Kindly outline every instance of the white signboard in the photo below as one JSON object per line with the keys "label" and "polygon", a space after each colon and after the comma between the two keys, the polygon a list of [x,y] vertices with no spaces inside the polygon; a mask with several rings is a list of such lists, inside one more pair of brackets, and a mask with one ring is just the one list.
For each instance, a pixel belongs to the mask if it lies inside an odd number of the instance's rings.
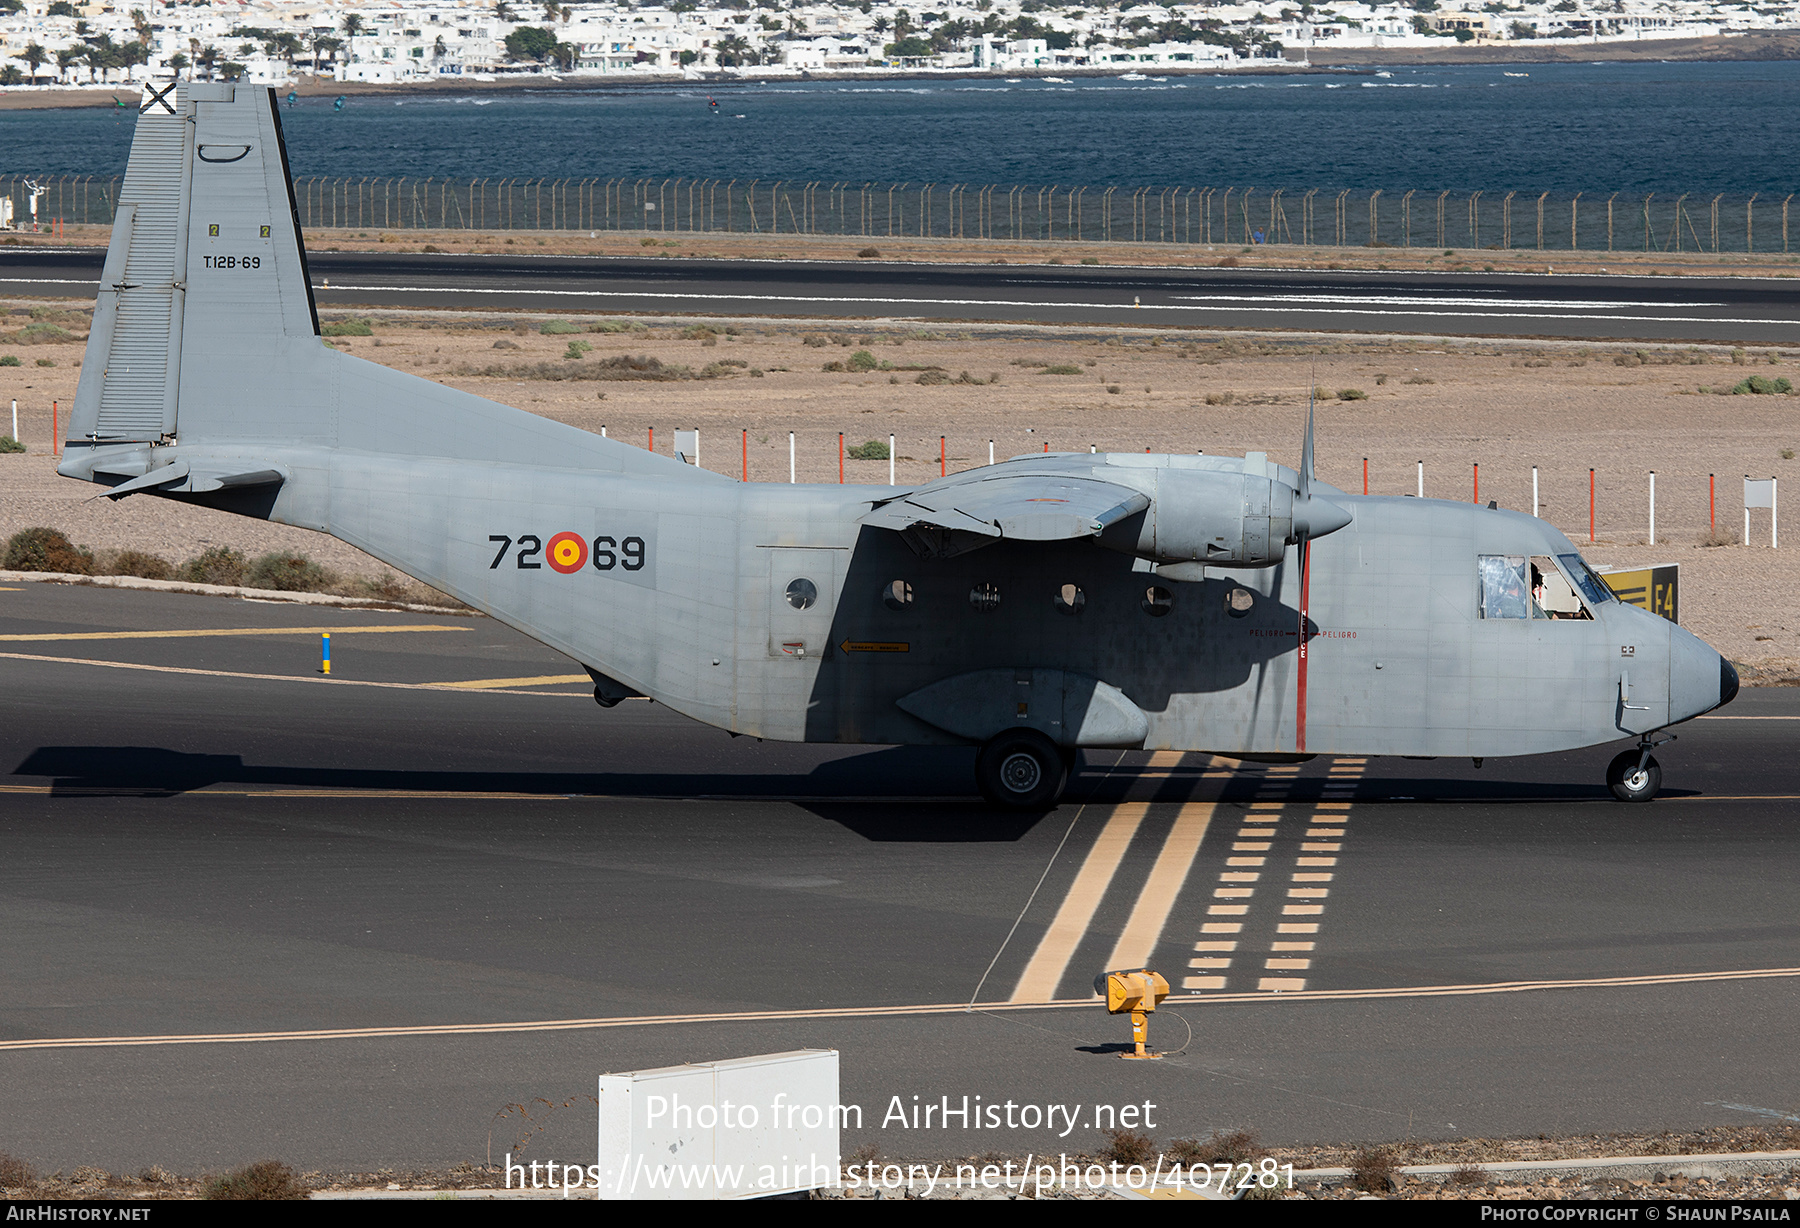
{"label": "white signboard", "polygon": [[600,1076],[599,1081],[599,1199],[706,1200],[753,1198],[832,1186],[838,1181],[842,1112],[839,1106],[839,1056],[836,1050],[801,1051]]}
{"label": "white signboard", "polygon": [[691,465],[699,466],[699,430],[684,430],[678,429],[675,434],[675,449],[678,455]]}
{"label": "white signboard", "polygon": [[1746,476],[1744,482],[1744,543],[1748,546],[1750,538],[1750,509],[1755,508],[1767,508],[1771,511],[1770,526],[1770,548],[1778,547],[1777,500],[1777,486],[1775,478],[1764,480],[1753,480]]}

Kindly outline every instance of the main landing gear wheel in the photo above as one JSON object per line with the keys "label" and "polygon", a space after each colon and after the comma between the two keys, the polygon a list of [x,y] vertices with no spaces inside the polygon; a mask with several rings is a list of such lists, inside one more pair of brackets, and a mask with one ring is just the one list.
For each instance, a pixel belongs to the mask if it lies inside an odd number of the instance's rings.
{"label": "main landing gear wheel", "polygon": [[1031,729],[1015,729],[996,736],[982,748],[976,764],[977,783],[984,798],[995,807],[1017,811],[1045,810],[1055,806],[1063,793],[1069,775],[1068,764],[1063,752],[1047,737]]}
{"label": "main landing gear wheel", "polygon": [[1654,798],[1660,789],[1662,775],[1659,763],[1654,757],[1635,749],[1622,752],[1613,759],[1607,769],[1606,778],[1608,786],[1615,798],[1623,802],[1646,802]]}

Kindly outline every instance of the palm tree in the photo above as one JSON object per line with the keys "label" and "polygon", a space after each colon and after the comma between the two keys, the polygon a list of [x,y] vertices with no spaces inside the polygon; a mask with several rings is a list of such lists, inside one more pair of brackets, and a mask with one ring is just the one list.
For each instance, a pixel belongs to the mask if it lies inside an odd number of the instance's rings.
{"label": "palm tree", "polygon": [[22,55],[29,67],[32,78],[35,83],[38,68],[50,57],[44,47],[34,41],[29,43]]}
{"label": "palm tree", "polygon": [[364,20],[359,14],[350,13],[345,15],[342,21],[343,28],[347,37],[354,38],[362,33],[364,28]]}
{"label": "palm tree", "polygon": [[439,35],[435,40],[433,48],[433,54],[435,58],[440,60],[446,56],[447,52],[447,48],[443,36]]}
{"label": "palm tree", "polygon": [[191,64],[186,54],[177,52],[169,56],[166,62],[169,69],[178,75]]}

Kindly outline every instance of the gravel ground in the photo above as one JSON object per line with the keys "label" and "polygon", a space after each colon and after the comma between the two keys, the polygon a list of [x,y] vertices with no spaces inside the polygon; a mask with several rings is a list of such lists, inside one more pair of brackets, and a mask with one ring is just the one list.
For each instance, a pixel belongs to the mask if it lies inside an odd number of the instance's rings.
{"label": "gravel ground", "polygon": [[[1479,498],[1529,511],[1533,464],[1538,466],[1539,510],[1602,565],[1682,564],[1682,623],[1743,664],[1748,682],[1788,682],[1800,675],[1800,615],[1793,606],[1800,566],[1795,550],[1769,550],[1767,512],[1755,512],[1750,545],[1707,546],[1711,474],[1720,540],[1735,542],[1742,532],[1742,474],[1794,476],[1800,437],[1795,396],[1713,395],[1750,375],[1800,380],[1800,352],[1542,342],[1511,343],[975,326],[922,330],[905,323],[714,322],[715,335],[686,336],[705,322],[638,321],[630,331],[543,336],[535,318],[449,313],[375,319],[375,335],[335,342],[356,355],[635,444],[671,452],[676,428],[699,428],[705,467],[738,475],[746,443],[752,480],[786,481],[791,430],[801,481],[837,481],[839,430],[850,444],[895,434],[899,483],[923,483],[938,474],[940,434],[952,470],[1011,455],[1043,450],[1267,452],[1296,463],[1310,379],[1322,390],[1317,440],[1321,478],[1360,492],[1366,457],[1371,493],[1412,493],[1423,461],[1427,496],[1455,499]],[[48,451],[52,399],[65,413],[78,377],[79,344],[8,344],[17,334],[0,326],[0,354],[18,353],[25,365],[0,368],[0,405],[17,396],[27,455],[0,455],[0,535],[45,523],[94,548],[139,548],[179,561],[214,544],[250,553],[293,549],[347,575],[376,575],[381,564],[323,536],[148,497],[96,501],[90,487],[56,478]],[[591,378],[604,359],[637,354],[719,377],[652,381]],[[886,461],[844,461],[847,481],[886,482]],[[863,350],[893,370],[826,371]],[[1648,473],[1657,472],[1657,542],[1648,543]],[[1596,542],[1588,544],[1589,467],[1595,469]],[[594,348],[571,362],[562,358],[571,339]],[[85,326],[78,312],[60,317],[77,337]]]}

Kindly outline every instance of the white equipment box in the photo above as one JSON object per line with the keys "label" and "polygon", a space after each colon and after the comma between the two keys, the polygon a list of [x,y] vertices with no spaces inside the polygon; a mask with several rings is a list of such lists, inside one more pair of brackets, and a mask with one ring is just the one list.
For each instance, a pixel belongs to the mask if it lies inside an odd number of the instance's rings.
{"label": "white equipment box", "polygon": [[803,1191],[837,1184],[842,1113],[839,1104],[839,1053],[833,1049],[801,1051],[600,1076],[599,1081],[599,1199],[744,1199]]}

